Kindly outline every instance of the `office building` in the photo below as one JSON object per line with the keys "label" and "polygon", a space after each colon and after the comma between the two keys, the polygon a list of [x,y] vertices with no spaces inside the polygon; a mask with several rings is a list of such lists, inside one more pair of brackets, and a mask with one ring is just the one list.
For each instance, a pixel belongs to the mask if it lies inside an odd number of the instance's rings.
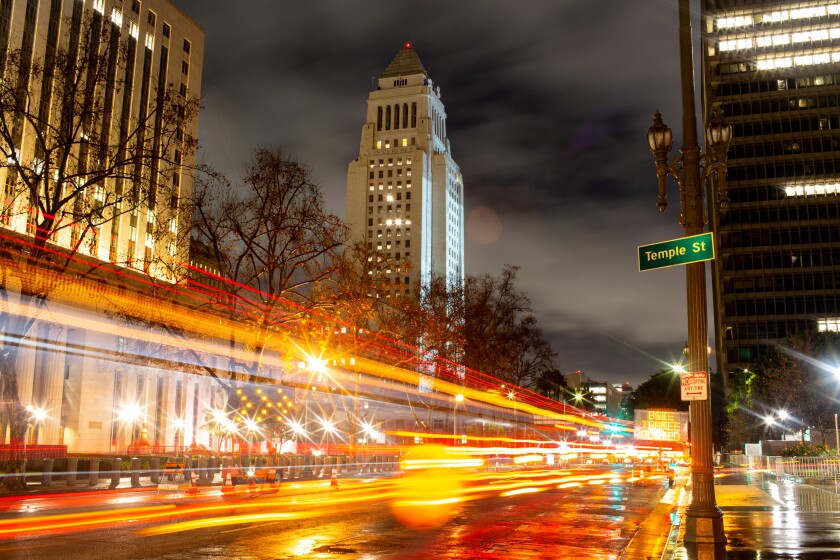
{"label": "office building", "polygon": [[[46,237],[49,243],[77,250],[86,256],[137,269],[162,279],[173,279],[172,270],[161,262],[188,261],[188,221],[178,209],[189,208],[193,193],[192,169],[199,120],[187,116],[185,125],[175,131],[174,115],[157,109],[193,106],[181,100],[200,97],[204,31],[169,0],[9,0],[0,2],[0,48],[12,60],[33,61],[30,67],[15,61],[6,80],[16,85],[4,91],[8,108],[17,88],[26,92],[27,115],[7,113],[4,122],[12,138],[3,152],[7,165],[0,169],[0,226],[25,235]],[[37,232],[51,205],[38,203],[19,176],[39,173],[49,167],[58,168],[76,184],[98,175],[107,176],[55,210],[56,227]],[[50,185],[38,187],[43,199],[46,190],[69,189],[55,173]],[[57,70],[59,64],[75,69],[83,77],[65,81],[66,72]],[[66,145],[71,163],[58,167]],[[87,72],[87,59],[105,67]],[[89,93],[68,95],[72,86]],[[22,173],[15,172],[15,159],[21,162]],[[38,132],[49,141],[37,142]],[[101,208],[98,216],[91,208]],[[74,105],[70,111],[63,104]]]}
{"label": "office building", "polygon": [[730,202],[728,209],[710,208],[710,222],[719,242],[712,266],[718,368],[728,386],[730,375],[747,367],[781,339],[806,331],[837,331],[840,320],[840,67],[840,3],[835,1],[703,0],[702,25],[703,82],[706,119],[720,110],[734,129],[728,162],[728,190]]}
{"label": "office building", "polygon": [[351,228],[351,240],[365,242],[369,250],[386,254],[397,263],[408,262],[411,267],[395,266],[389,273],[390,282],[380,297],[405,297],[411,295],[418,282],[427,280],[432,275],[443,276],[452,284],[464,279],[464,192],[460,169],[453,159],[447,132],[447,118],[439,86],[435,85],[412,47],[408,43],[396,55],[377,80],[375,89],[369,94],[358,158],[348,165],[346,215]]}
{"label": "office building", "polygon": [[[194,186],[185,168],[193,166],[192,153],[183,146],[197,135],[197,119],[172,132],[171,144],[156,145],[157,132],[171,125],[152,109],[171,83],[179,100],[199,96],[205,32],[169,0],[8,0],[0,2],[0,50],[35,64],[19,66],[13,81],[43,119],[28,120],[14,113],[15,137],[0,175],[3,191],[0,226],[6,248],[12,251],[12,240],[40,235],[50,245],[75,249],[100,285],[85,288],[81,275],[65,273],[48,293],[48,308],[28,308],[22,296],[16,313],[25,318],[31,312],[35,322],[18,321],[24,328],[6,331],[7,347],[18,351],[15,372],[20,404],[39,415],[28,419],[27,445],[60,445],[75,453],[124,452],[128,445],[142,438],[151,444],[172,449],[193,442],[208,443],[204,410],[225,400],[213,380],[177,358],[187,354],[167,351],[164,328],[137,325],[142,318],[152,325],[168,284],[172,272],[151,266],[157,255],[185,262],[189,248],[179,231],[178,209],[190,206]],[[66,130],[71,118],[80,139],[67,155],[73,163],[64,168],[81,180],[104,165],[97,158],[116,157],[113,151],[94,153],[102,145],[114,146],[124,133],[146,134],[134,143],[139,153],[166,152],[167,169],[146,164],[156,159],[146,156],[130,170],[122,166],[78,196],[56,220],[67,220],[66,226],[45,232],[35,231],[45,212],[15,178],[14,160],[37,169],[56,154],[44,154],[35,137],[38,125],[45,130]],[[72,113],[56,101],[62,93],[57,61],[81,65],[79,53],[105,51],[110,52],[101,77],[89,89],[91,104],[102,110],[89,118]],[[99,223],[79,223],[71,210],[82,207],[114,213]],[[2,416],[0,444],[10,440],[9,416]],[[6,282],[8,301],[18,303],[11,282]],[[165,235],[158,238],[156,227],[163,222]],[[27,275],[52,274],[44,267]],[[89,311],[68,309],[69,301]],[[147,335],[154,330],[159,338],[150,342]],[[103,260],[116,266],[97,267]],[[91,107],[73,106],[79,113]]]}

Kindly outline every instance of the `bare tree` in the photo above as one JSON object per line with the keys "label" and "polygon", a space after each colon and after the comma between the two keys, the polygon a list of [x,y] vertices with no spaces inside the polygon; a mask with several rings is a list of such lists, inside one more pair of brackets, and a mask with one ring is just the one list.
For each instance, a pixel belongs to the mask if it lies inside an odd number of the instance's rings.
{"label": "bare tree", "polygon": [[[5,53],[1,61],[4,79],[0,83],[0,169],[5,177],[0,213],[0,227],[6,228],[0,255],[0,292],[6,304],[12,296],[36,309],[43,308],[53,292],[67,280],[59,275],[36,274],[45,267],[82,274],[88,270],[71,257],[78,251],[97,259],[104,226],[124,214],[143,215],[164,224],[177,214],[179,203],[168,179],[194,152],[197,140],[188,133],[199,108],[198,100],[183,95],[161,80],[149,84],[138,115],[132,114],[133,66],[138,53],[136,38],[122,36],[120,28],[93,10],[76,13],[68,28],[76,30],[42,56],[34,56],[31,47]],[[4,304],[0,319],[0,330],[8,334],[0,342],[0,390],[4,420],[9,423],[13,448],[22,447],[28,415],[19,398],[17,364],[20,345],[38,319],[37,314],[15,315]],[[15,489],[25,488],[25,479],[19,475],[4,477],[4,484]],[[14,456],[7,468],[14,474],[20,469],[22,457]],[[20,238],[13,230],[26,231],[25,250],[12,241]],[[134,255],[117,256],[112,250],[109,259],[133,261]]]}
{"label": "bare tree", "polygon": [[531,387],[543,372],[553,370],[555,353],[544,339],[539,328],[528,297],[516,285],[518,267],[506,266],[499,277],[488,276],[468,277],[465,284],[465,365],[473,369],[489,373],[514,384]]}
{"label": "bare tree", "polygon": [[453,362],[496,377],[504,381],[527,387],[533,386],[542,373],[554,369],[555,353],[543,337],[526,295],[516,287],[517,267],[506,267],[500,276],[468,276],[463,285],[449,283],[444,277],[434,276],[422,287],[416,300],[404,302],[404,334],[438,362]]}
{"label": "bare tree", "polygon": [[320,187],[312,180],[310,169],[277,149],[256,149],[253,159],[239,183],[232,185],[221,176],[211,176],[197,183],[193,227],[194,245],[203,247],[205,263],[217,273],[217,307],[251,331],[248,341],[236,341],[231,333],[230,345],[245,342],[250,358],[229,364],[229,371],[235,373],[229,392],[229,408],[236,410],[234,390],[240,382],[256,380],[263,373],[264,353],[267,347],[284,347],[283,340],[295,329],[305,329],[314,310],[330,304],[320,299],[340,267],[340,253],[346,237],[346,225],[336,216],[326,211]]}

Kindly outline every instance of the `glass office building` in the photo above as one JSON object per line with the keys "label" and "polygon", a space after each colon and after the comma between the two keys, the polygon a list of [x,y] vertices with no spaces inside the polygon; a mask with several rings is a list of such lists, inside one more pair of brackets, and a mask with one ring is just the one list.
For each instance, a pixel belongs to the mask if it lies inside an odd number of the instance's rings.
{"label": "glass office building", "polygon": [[837,331],[840,318],[840,66],[840,2],[798,2],[727,0],[702,0],[702,49],[705,115],[708,120],[713,111],[721,111],[733,128],[733,141],[729,151],[728,184],[730,203],[728,210],[710,207],[710,226],[718,235],[717,257],[712,265],[718,368],[728,383],[731,374],[750,365],[767,349],[790,335],[809,330]]}

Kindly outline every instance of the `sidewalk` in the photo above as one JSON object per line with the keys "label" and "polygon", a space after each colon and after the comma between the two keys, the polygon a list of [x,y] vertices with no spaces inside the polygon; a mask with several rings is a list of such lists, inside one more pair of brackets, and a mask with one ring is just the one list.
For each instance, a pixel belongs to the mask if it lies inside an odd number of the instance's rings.
{"label": "sidewalk", "polygon": [[724,531],[728,541],[724,549],[686,547],[683,541],[685,509],[690,502],[690,487],[687,499],[673,510],[674,521],[672,534],[661,555],[627,557],[643,560],[648,557],[661,560],[692,559],[762,560],[804,558],[811,560],[840,558],[840,499],[833,484],[818,486],[780,480],[766,472],[741,469],[728,469],[716,473],[715,486],[716,500],[724,515]]}

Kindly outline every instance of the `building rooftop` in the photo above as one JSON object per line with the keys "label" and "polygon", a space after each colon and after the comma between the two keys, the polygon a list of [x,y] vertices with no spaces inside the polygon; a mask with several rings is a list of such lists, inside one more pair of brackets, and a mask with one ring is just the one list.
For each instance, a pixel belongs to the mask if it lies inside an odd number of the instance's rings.
{"label": "building rooftop", "polygon": [[406,43],[403,49],[398,52],[381,75],[380,78],[386,78],[421,74],[428,78],[428,74],[419,58],[417,54],[412,48],[410,43]]}

